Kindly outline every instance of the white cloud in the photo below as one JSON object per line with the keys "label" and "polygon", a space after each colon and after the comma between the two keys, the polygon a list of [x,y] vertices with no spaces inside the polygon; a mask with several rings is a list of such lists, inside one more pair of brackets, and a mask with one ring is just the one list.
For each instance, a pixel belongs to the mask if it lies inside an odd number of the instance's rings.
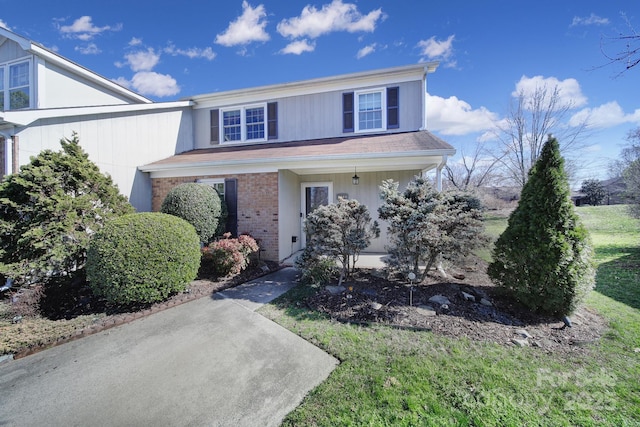
{"label": "white cloud", "polygon": [[102,52],[97,46],[95,43],[90,43],[85,46],[75,46],[74,50],[86,55],[93,54],[98,54]]}
{"label": "white cloud", "polygon": [[375,52],[377,46],[376,42],[372,44],[368,45],[359,50],[356,56],[358,60],[359,59],[363,58],[366,56]]}
{"label": "white cloud", "polygon": [[439,59],[448,60],[453,54],[453,49],[452,45],[456,35],[451,35],[445,40],[438,41],[434,36],[426,40],[420,40],[417,45],[421,50],[421,55],[425,57],[429,60],[434,60]]}
{"label": "white cloud", "polygon": [[114,82],[126,88],[130,89],[131,87],[131,82],[127,79],[124,77],[119,77],[115,79],[112,79]]}
{"label": "white cloud", "polygon": [[570,26],[571,27],[582,25],[586,26],[591,25],[608,25],[610,21],[606,18],[603,18],[593,13],[592,13],[587,17],[580,17],[576,16],[574,17]]}
{"label": "white cloud", "polygon": [[486,131],[494,128],[494,124],[497,119],[497,114],[490,111],[484,107],[474,109],[466,102],[461,100],[454,96],[448,98],[444,98],[427,94],[427,121],[429,129],[436,131],[444,135],[464,135]]}
{"label": "white cloud", "polygon": [[8,29],[6,30],[11,30],[10,26],[3,20],[0,19],[0,27],[3,28]]}
{"label": "white cloud", "polygon": [[583,94],[577,79],[569,78],[562,81],[554,77],[550,77],[536,76],[532,77],[522,76],[520,80],[516,83],[516,87],[511,96],[517,97],[521,93],[528,97],[532,95],[539,90],[547,90],[547,95],[551,95],[555,88],[558,88],[559,102],[558,107],[570,106],[572,108],[580,107],[587,104],[587,98]]}
{"label": "white cloud", "polygon": [[573,115],[569,121],[569,126],[578,126],[586,121],[587,125],[597,128],[608,128],[627,123],[631,123],[635,125],[640,125],[640,109],[636,109],[632,114],[626,114],[617,102],[613,101],[594,108],[586,108]]}
{"label": "white cloud", "polygon": [[160,55],[156,53],[153,48],[149,48],[145,51],[139,51],[127,54],[125,57],[128,64],[134,72],[143,71],[149,71],[155,67],[158,63],[160,59]]}
{"label": "white cloud", "polygon": [[93,39],[95,36],[107,31],[120,31],[122,28],[122,24],[118,24],[114,26],[107,25],[102,27],[95,26],[92,21],[92,16],[82,16],[74,21],[73,24],[66,26],[60,26],[59,29],[62,34],[72,38],[74,38],[85,41]]}
{"label": "white cloud", "polygon": [[290,43],[284,48],[279,53],[286,54],[292,54],[299,55],[305,52],[313,52],[315,49],[315,42],[309,42],[306,38],[301,40],[297,40]]}
{"label": "white cloud", "polygon": [[314,6],[308,5],[303,8],[300,16],[284,19],[277,25],[277,31],[284,37],[292,38],[309,37],[313,39],[325,34],[340,31],[344,31],[352,33],[359,32],[374,32],[378,21],[385,19],[386,15],[379,9],[374,10],[365,15],[359,12],[356,5],[351,3],[342,3],[342,0],[333,0],[331,4],[326,4],[319,10]]}
{"label": "white cloud", "polygon": [[252,42],[265,42],[269,40],[271,36],[264,30],[267,24],[266,17],[267,16],[264,5],[259,5],[253,9],[246,0],[242,2],[243,14],[234,21],[230,22],[226,30],[216,36],[215,43],[228,47],[248,44]]}
{"label": "white cloud", "polygon": [[142,39],[134,37],[129,41],[128,45],[132,47],[134,46],[138,46],[142,44]]}
{"label": "white cloud", "polygon": [[121,77],[115,80],[116,82],[124,86],[132,89],[143,95],[162,97],[175,95],[181,91],[175,79],[169,75],[161,74],[149,71],[142,71],[135,74],[131,80],[129,81]]}
{"label": "white cloud", "polygon": [[216,53],[209,47],[203,49],[194,47],[194,48],[185,49],[181,49],[177,48],[172,44],[171,44],[164,48],[164,52],[170,55],[175,56],[185,56],[191,59],[199,58],[203,58],[208,60],[212,60],[216,57]]}

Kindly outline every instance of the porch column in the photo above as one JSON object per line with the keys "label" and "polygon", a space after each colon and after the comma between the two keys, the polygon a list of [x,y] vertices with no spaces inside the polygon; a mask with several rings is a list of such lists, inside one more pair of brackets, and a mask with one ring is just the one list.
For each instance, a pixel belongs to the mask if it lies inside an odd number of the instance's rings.
{"label": "porch column", "polygon": [[17,174],[19,171],[19,136],[15,135],[11,137],[12,143],[11,169],[13,174]]}

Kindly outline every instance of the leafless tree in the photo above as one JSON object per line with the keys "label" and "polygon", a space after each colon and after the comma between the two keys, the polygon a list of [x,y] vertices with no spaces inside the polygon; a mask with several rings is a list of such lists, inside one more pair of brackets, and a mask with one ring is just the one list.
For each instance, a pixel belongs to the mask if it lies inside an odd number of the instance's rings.
{"label": "leafless tree", "polygon": [[[620,74],[636,66],[640,63],[640,34],[634,28],[626,15],[622,14],[622,17],[626,24],[627,29],[614,36],[603,36],[601,43],[601,50],[603,54],[609,61],[606,65],[615,64],[623,64],[623,70]],[[606,45],[612,44],[616,46],[617,51],[613,52],[607,51]]]}
{"label": "leafless tree", "polygon": [[496,125],[496,133],[499,143],[494,154],[505,174],[505,178],[511,180],[515,185],[522,186],[528,181],[528,173],[539,157],[544,143],[551,134],[560,142],[562,153],[566,156],[584,147],[583,138],[587,130],[587,118],[576,125],[568,126],[568,120],[575,105],[562,99],[558,86],[551,88],[542,85],[529,94],[521,90],[511,105],[508,116]]}
{"label": "leafless tree", "polygon": [[502,159],[491,156],[485,148],[485,143],[479,143],[474,146],[473,154],[470,157],[465,155],[464,149],[460,149],[461,161],[454,163],[451,162],[446,165],[444,172],[446,182],[457,189],[463,191],[472,191],[481,187],[492,184],[496,177],[496,166]]}

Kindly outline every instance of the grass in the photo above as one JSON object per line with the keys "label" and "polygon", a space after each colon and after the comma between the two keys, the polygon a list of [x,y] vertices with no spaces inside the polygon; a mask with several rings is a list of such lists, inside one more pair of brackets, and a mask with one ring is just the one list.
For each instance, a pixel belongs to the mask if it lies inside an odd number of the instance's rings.
{"label": "grass", "polygon": [[[610,328],[600,342],[584,354],[567,358],[545,353],[536,348],[519,348],[444,338],[428,332],[404,331],[381,326],[363,327],[338,323],[307,309],[302,302],[305,295],[316,290],[300,287],[261,309],[262,313],[337,357],[342,362],[324,383],[311,392],[299,407],[287,416],[283,425],[354,426],[456,426],[460,425],[495,426],[608,426],[640,426],[640,414],[640,310],[637,306],[640,234],[640,223],[627,218],[622,207],[579,208],[579,213],[592,233],[598,265],[597,289],[588,298],[589,307],[601,313],[609,321]],[[506,217],[490,221],[490,228],[498,234],[506,225]]]}

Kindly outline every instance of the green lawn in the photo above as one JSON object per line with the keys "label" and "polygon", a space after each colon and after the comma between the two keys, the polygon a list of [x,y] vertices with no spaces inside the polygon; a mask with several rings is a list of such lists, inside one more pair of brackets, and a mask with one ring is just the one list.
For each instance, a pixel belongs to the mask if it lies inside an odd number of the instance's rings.
{"label": "green lawn", "polygon": [[[602,426],[640,426],[640,310],[638,306],[640,259],[640,224],[626,217],[622,207],[579,208],[579,213],[592,233],[598,264],[597,291],[590,295],[587,305],[603,314],[610,323],[610,328],[598,345],[591,349],[590,354],[567,359],[547,354],[537,348],[515,348],[440,337],[428,332],[404,331],[381,326],[365,327],[337,323],[309,310],[300,302],[306,293],[315,290],[299,287],[261,309],[262,313],[337,357],[342,362],[325,382],[312,391],[298,408],[288,415],[283,425],[362,426],[445,426],[449,425],[506,426]],[[506,224],[506,218],[489,220],[491,230],[498,234]]]}

